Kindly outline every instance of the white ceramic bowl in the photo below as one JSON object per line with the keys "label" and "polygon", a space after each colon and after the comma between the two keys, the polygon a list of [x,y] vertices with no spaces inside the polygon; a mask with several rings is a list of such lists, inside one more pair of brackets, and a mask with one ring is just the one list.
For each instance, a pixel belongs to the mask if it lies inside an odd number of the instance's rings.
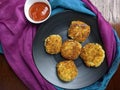
{"label": "white ceramic bowl", "polygon": [[[24,7],[24,12],[27,19],[31,22],[37,24],[41,23],[45,21],[50,17],[51,13],[51,7],[50,3],[46,0],[26,0]],[[46,16],[48,17],[44,19],[39,21],[35,21],[30,17],[29,13],[29,9],[31,6],[32,5],[37,2],[41,2],[45,3],[49,6],[50,12],[48,16]]]}

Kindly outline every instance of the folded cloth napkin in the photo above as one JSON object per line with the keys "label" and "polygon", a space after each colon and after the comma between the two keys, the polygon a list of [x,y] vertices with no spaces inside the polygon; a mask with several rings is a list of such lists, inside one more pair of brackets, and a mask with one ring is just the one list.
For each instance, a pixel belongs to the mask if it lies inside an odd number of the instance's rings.
{"label": "folded cloth napkin", "polygon": [[[30,90],[49,90],[62,89],[54,86],[46,81],[41,75],[38,71],[34,63],[34,62],[32,54],[32,44],[34,37],[39,26],[40,25],[35,25],[27,21],[24,15],[24,14],[23,10],[25,1],[23,0],[1,0],[0,3],[0,12],[1,10],[0,17],[0,42],[2,46],[2,48],[4,52],[5,58],[6,56],[7,61],[16,74]],[[98,23],[102,40],[104,45],[107,57],[108,65],[111,66],[108,72],[102,78],[92,85],[89,86],[81,89],[85,90],[87,89],[92,90],[97,90],[99,87],[100,89],[98,90],[101,90],[105,89],[105,88],[111,77],[112,77],[116,70],[119,64],[120,58],[120,42],[118,37],[116,33],[112,28],[109,23],[106,22],[98,10],[93,6],[89,0],[82,0],[84,1],[78,0],[49,0],[52,7],[52,15],[56,14],[56,13],[64,11],[65,9],[69,9],[88,14],[92,15],[96,15],[98,18]],[[9,10],[9,14],[8,12]]]}

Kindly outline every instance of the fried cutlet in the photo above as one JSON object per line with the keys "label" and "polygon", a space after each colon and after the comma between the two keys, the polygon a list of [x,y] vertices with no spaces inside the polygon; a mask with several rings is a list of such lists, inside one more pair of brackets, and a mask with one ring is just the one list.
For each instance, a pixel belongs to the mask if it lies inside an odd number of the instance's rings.
{"label": "fried cutlet", "polygon": [[58,54],[60,51],[62,43],[62,39],[60,35],[52,35],[48,36],[45,40],[45,44],[44,45],[47,53],[52,54]]}
{"label": "fried cutlet", "polygon": [[89,43],[85,45],[81,50],[81,52],[80,56],[83,60],[85,64],[89,67],[97,67],[101,65],[101,64],[104,60],[105,56],[105,52],[100,44],[96,43]]}
{"label": "fried cutlet", "polygon": [[78,75],[78,71],[76,66],[74,62],[72,61],[74,60],[66,60],[59,62],[57,65],[57,73],[59,78],[63,81],[68,82],[74,80],[72,79],[76,79],[74,78]]}
{"label": "fried cutlet", "polygon": [[66,59],[70,59],[74,60],[78,58],[79,57],[82,46],[80,43],[74,40],[69,40],[71,39],[64,41],[61,48],[61,55]]}
{"label": "fried cutlet", "polygon": [[70,26],[68,30],[68,36],[72,39],[73,39],[79,42],[84,42],[88,37],[90,33],[90,26],[85,23],[81,21],[72,21]]}

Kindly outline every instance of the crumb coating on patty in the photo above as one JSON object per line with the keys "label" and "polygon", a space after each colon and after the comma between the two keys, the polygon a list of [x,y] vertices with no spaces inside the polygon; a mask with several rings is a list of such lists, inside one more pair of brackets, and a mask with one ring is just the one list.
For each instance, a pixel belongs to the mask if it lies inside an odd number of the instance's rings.
{"label": "crumb coating on patty", "polygon": [[85,64],[89,67],[97,67],[101,65],[104,60],[105,56],[105,52],[100,44],[94,43],[89,43],[85,45],[81,50],[81,52],[80,56],[83,60]]}
{"label": "crumb coating on patty", "polygon": [[67,82],[71,81],[76,78],[77,74],[78,76],[78,71],[76,66],[73,61],[74,60],[66,60],[59,62],[57,65],[57,74],[59,78],[63,81]]}
{"label": "crumb coating on patty", "polygon": [[50,54],[58,54],[60,51],[62,43],[62,39],[60,35],[52,35],[48,36],[45,40],[45,44],[44,44],[46,52]]}
{"label": "crumb coating on patty", "polygon": [[72,39],[73,39],[79,42],[84,42],[88,37],[90,33],[90,26],[85,23],[81,21],[72,21],[70,26],[68,30],[68,36]]}
{"label": "crumb coating on patty", "polygon": [[74,40],[65,40],[67,41],[63,42],[61,49],[61,55],[66,59],[70,59],[74,60],[78,58],[79,57],[82,46],[80,43]]}

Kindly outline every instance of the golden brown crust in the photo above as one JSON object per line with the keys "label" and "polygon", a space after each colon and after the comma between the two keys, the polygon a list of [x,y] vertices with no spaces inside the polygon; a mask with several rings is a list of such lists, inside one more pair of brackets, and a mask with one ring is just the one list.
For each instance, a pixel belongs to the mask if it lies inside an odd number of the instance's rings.
{"label": "golden brown crust", "polygon": [[45,39],[45,44],[44,45],[47,53],[52,54],[57,54],[61,51],[60,50],[62,43],[62,39],[60,35],[51,35]]}
{"label": "golden brown crust", "polygon": [[61,80],[66,82],[71,81],[74,79],[76,79],[74,78],[78,75],[78,71],[76,66],[73,61],[74,60],[64,60],[66,61],[62,61],[57,64],[57,72],[58,76]]}
{"label": "golden brown crust", "polygon": [[90,26],[83,22],[79,21],[72,21],[70,27],[68,31],[68,36],[73,39],[79,42],[84,42],[86,40],[90,33]]}
{"label": "golden brown crust", "polygon": [[86,44],[81,50],[81,52],[80,56],[83,60],[85,64],[89,67],[97,67],[101,65],[101,64],[104,60],[105,56],[105,52],[102,48],[102,46],[96,43],[90,43]]}
{"label": "golden brown crust", "polygon": [[70,59],[74,60],[78,58],[79,57],[82,46],[80,43],[74,40],[67,40],[62,44],[61,51],[61,55],[66,59]]}

